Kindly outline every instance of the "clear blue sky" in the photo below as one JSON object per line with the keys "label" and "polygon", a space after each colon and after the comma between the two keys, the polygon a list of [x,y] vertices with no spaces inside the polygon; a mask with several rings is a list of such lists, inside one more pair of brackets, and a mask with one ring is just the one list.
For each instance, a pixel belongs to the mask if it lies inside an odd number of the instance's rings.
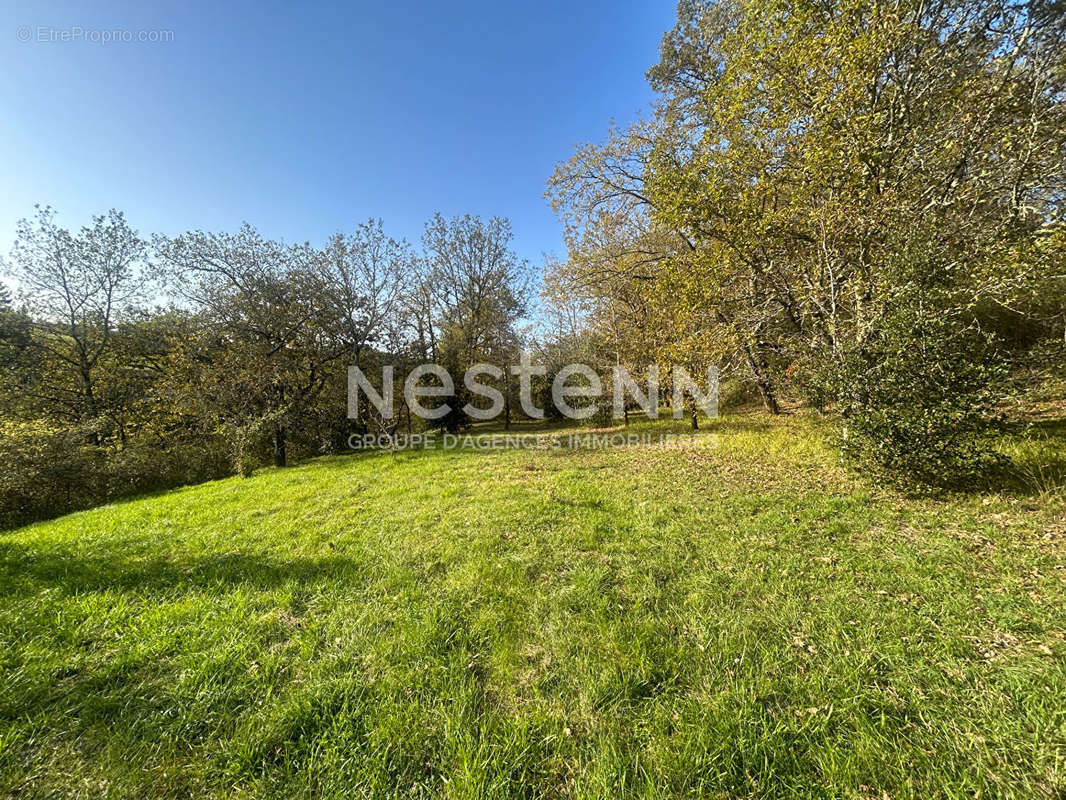
{"label": "clear blue sky", "polygon": [[[235,228],[245,219],[271,237],[316,243],[369,217],[382,217],[390,233],[416,241],[433,211],[508,216],[513,224],[518,252],[539,266],[542,251],[562,253],[561,229],[543,196],[545,179],[579,141],[602,139],[609,120],[628,121],[652,99],[643,74],[655,62],[660,35],[673,23],[674,4],[668,0],[512,2],[508,0],[325,3],[225,2],[167,3],[0,2],[0,253],[8,253],[17,219],[31,214],[33,203],[52,204],[64,225],[78,228],[92,214],[119,207],[141,233]],[[173,30],[172,42],[37,42],[77,27],[85,30]]]}

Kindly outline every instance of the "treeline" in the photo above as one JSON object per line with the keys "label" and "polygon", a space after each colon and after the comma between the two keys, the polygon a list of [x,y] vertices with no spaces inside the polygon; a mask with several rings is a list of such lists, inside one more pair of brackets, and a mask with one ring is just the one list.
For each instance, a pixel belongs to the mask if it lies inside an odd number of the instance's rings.
{"label": "treeline", "polygon": [[681,0],[677,24],[662,40],[660,60],[647,75],[658,96],[650,117],[577,151],[550,180],[549,195],[566,224],[569,258],[553,267],[545,284],[561,329],[638,371],[646,363],[720,363],[724,374],[744,374],[768,411],[777,414],[785,400],[813,405],[840,420],[843,451],[856,462],[899,476],[933,482],[964,482],[1002,461],[989,445],[1014,374],[1062,371],[1066,320],[1066,170],[1066,15],[1058,2],[791,0]]}
{"label": "treeline", "polygon": [[[321,248],[272,242],[247,225],[234,234],[194,231],[175,237],[142,237],[114,210],[76,232],[60,227],[51,208],[21,222],[6,269],[19,294],[0,293],[0,459],[0,523],[9,524],[94,505],[112,498],[251,470],[270,461],[281,467],[293,458],[343,451],[351,434],[393,432],[398,424],[418,425],[401,404],[397,419],[347,419],[346,385],[348,364],[380,376],[382,363],[394,364],[401,379],[406,367],[431,360],[459,373],[472,363],[517,361],[518,324],[528,304],[529,268],[511,250],[511,228],[507,220],[436,216],[426,225],[421,250],[387,235],[379,221],[367,222],[348,234],[336,234]],[[454,430],[465,422],[458,411],[438,424]]]}
{"label": "treeline", "polygon": [[[648,79],[658,94],[651,117],[578,150],[550,179],[548,194],[565,223],[568,258],[550,266],[541,288],[548,326],[534,343],[520,328],[531,303],[531,268],[514,254],[507,220],[433,217],[418,248],[391,237],[373,220],[318,247],[272,242],[247,225],[237,232],[142,237],[114,210],[75,232],[61,227],[48,207],[21,223],[6,268],[17,296],[0,291],[0,525],[41,517],[119,497],[344,449],[350,434],[419,429],[397,389],[398,417],[347,419],[347,365],[376,376],[390,363],[399,379],[418,363],[438,362],[454,376],[453,412],[436,423],[452,431],[465,427],[462,373],[473,364],[515,365],[530,344],[548,373],[537,381],[537,405],[551,412],[550,381],[563,364],[620,365],[640,376],[652,365],[685,367],[695,377],[717,363],[729,392],[759,399],[770,414],[796,402],[816,407],[840,422],[842,451],[857,463],[908,480],[963,483],[1002,463],[991,445],[1013,377],[1061,371],[1066,362],[1066,16],[1057,2],[684,0]],[[506,397],[504,423],[519,409],[516,384],[505,370],[495,386]]]}

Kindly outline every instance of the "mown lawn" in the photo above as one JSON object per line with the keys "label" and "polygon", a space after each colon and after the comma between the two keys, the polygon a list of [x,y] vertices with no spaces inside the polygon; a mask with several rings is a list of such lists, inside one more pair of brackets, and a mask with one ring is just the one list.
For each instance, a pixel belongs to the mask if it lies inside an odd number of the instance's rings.
{"label": "mown lawn", "polygon": [[20,797],[355,797],[1063,798],[1066,793],[1066,503],[1059,489],[917,500],[862,482],[839,468],[809,419],[719,419],[693,445],[672,449],[434,452],[340,457],[126,502],[0,535],[0,794]]}

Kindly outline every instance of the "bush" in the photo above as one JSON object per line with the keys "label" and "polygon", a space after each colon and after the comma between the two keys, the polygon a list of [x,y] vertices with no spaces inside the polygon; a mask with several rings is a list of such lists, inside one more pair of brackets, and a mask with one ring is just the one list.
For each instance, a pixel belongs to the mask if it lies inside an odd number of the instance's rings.
{"label": "bush", "polygon": [[106,493],[106,480],[102,474],[103,451],[88,444],[91,431],[85,428],[69,429],[54,428],[42,423],[4,424],[0,432],[0,460],[4,466],[0,474],[0,522],[4,527],[95,505]]}
{"label": "bush", "polygon": [[600,428],[608,428],[620,424],[621,420],[615,419],[613,415],[613,401],[611,395],[606,393],[598,398],[588,398],[588,404],[595,404],[595,412],[587,419],[587,424],[593,427]]}
{"label": "bush", "polygon": [[903,483],[954,486],[966,484],[992,467],[1003,464],[1007,458],[988,449],[989,437],[1002,427],[1003,419],[998,409],[1006,372],[1005,361],[997,356],[994,342],[949,317],[924,313],[918,307],[905,307],[887,317],[871,343],[846,357],[827,383],[835,388],[834,395],[843,420],[842,447],[845,458]]}
{"label": "bush", "polygon": [[0,527],[5,528],[94,506],[122,497],[200,482],[231,474],[221,443],[213,439],[161,448],[144,440],[123,448],[91,445],[93,426],[58,428],[36,421],[32,423],[8,423],[0,425],[0,459],[4,467],[0,474]]}
{"label": "bush", "polygon": [[109,451],[104,462],[107,479],[107,499],[163,490],[177,486],[193,484],[226,476],[232,473],[220,440],[209,439],[201,442],[176,444],[165,448],[149,442],[137,442],[121,449]]}

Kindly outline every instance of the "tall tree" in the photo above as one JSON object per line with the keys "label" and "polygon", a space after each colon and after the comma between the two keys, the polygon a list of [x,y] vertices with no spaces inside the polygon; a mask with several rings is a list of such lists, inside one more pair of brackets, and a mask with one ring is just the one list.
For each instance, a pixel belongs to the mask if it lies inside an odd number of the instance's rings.
{"label": "tall tree", "polygon": [[[920,429],[929,431],[940,452],[963,456],[979,438],[992,380],[1005,362],[986,309],[1003,308],[1019,314],[1019,298],[1032,297],[1051,277],[1047,243],[1062,220],[1066,158],[1066,18],[1055,1],[888,0],[884,2],[753,0],[684,0],[649,77],[658,94],[654,119],[595,148],[584,148],[558,172],[551,185],[566,209],[580,211],[582,233],[569,248],[577,274],[600,259],[627,282],[651,281],[651,298],[679,356],[723,345],[745,364],[771,410],[785,378],[854,421],[910,416],[920,422],[881,425],[873,438],[898,449]],[[628,218],[676,237],[652,274],[635,274],[623,253],[594,237],[611,207],[621,208]],[[927,435],[911,454],[931,451]],[[973,359],[985,360],[988,369],[970,370]]]}
{"label": "tall tree", "polygon": [[266,239],[247,224],[236,234],[192,232],[173,239],[157,238],[156,251],[170,273],[172,290],[198,314],[204,327],[194,344],[199,352],[185,361],[200,373],[189,385],[205,411],[230,432],[235,442],[235,457],[246,472],[249,452],[261,432],[270,432],[275,466],[287,465],[287,444],[293,430],[300,430],[308,409],[333,374],[335,364],[349,352],[350,342],[343,337],[350,320],[338,317],[334,299],[322,279],[320,255],[306,247],[288,247]]}
{"label": "tall tree", "polygon": [[[433,357],[451,372],[456,388],[456,399],[450,403],[452,411],[441,424],[454,429],[465,421],[459,409],[465,402],[462,374],[470,366],[483,362],[503,366],[512,363],[519,347],[520,336],[516,326],[526,310],[530,280],[529,266],[511,250],[512,233],[509,221],[500,218],[482,219],[469,215],[448,220],[439,214],[426,224],[423,240],[422,280],[416,288],[415,307],[427,314],[425,335],[432,341]],[[485,380],[510,397],[506,373],[496,381]]]}
{"label": "tall tree", "polygon": [[[684,230],[705,259],[710,284],[734,292],[741,286],[749,299],[744,316],[730,315],[755,346],[766,340],[779,366],[798,365],[811,387],[830,396],[844,416],[876,425],[872,453],[913,446],[914,464],[931,454],[971,453],[987,408],[988,381],[1002,363],[980,313],[982,306],[1005,301],[1039,278],[1047,264],[1032,256],[1036,233],[1061,219],[1066,178],[1066,86],[1062,55],[1066,21],[1054,2],[981,2],[787,3],[776,0],[749,0],[735,4],[683,2],[678,25],[664,41],[662,61],[650,74],[663,97],[659,114],[684,134],[660,143],[646,185],[666,223]],[[989,358],[987,371],[974,372],[972,361]]]}
{"label": "tall tree", "polygon": [[408,243],[386,236],[381,220],[371,220],[360,225],[349,235],[338,233],[332,237],[318,259],[327,299],[342,327],[341,331],[350,348],[352,363],[358,365],[365,348],[394,345],[395,331],[405,298],[412,290],[414,256]]}
{"label": "tall tree", "polygon": [[[27,389],[42,404],[48,414],[80,423],[90,423],[102,414],[98,394],[98,367],[112,345],[117,322],[145,297],[148,277],[145,267],[146,244],[116,210],[94,217],[91,224],[74,233],[57,225],[52,208],[39,206],[34,220],[20,220],[8,270],[18,285],[24,305],[36,322],[32,344],[41,366]],[[96,442],[99,436],[92,432],[91,437]]]}

